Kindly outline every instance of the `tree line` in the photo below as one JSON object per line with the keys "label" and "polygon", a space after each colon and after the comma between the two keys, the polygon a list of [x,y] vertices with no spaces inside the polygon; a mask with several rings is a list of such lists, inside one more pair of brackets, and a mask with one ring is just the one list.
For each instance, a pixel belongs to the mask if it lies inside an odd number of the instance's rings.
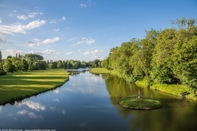
{"label": "tree line", "polygon": [[60,60],[56,61],[50,60],[44,60],[43,56],[36,54],[26,54],[23,56],[18,53],[17,52],[15,56],[9,56],[5,59],[3,61],[1,50],[0,52],[0,72],[12,72],[23,71],[42,70],[60,68],[69,69],[73,69],[91,67],[100,67],[101,63],[101,61],[97,59],[97,60],[87,62],[83,61],[73,60],[65,60],[67,61]]}
{"label": "tree line", "polygon": [[181,19],[177,19],[171,23],[176,26],[162,30],[156,30],[152,29],[146,32],[146,36],[142,39],[132,39],[131,41],[122,43],[120,47],[115,47],[111,49],[109,54],[107,58],[102,61],[102,66],[106,67],[107,69],[114,70],[121,74],[121,76],[131,82],[135,82],[136,80],[143,79],[147,80],[149,86],[156,83],[163,84],[184,84],[196,90],[197,88],[197,26],[195,25],[196,21],[193,19],[187,19],[183,18]]}

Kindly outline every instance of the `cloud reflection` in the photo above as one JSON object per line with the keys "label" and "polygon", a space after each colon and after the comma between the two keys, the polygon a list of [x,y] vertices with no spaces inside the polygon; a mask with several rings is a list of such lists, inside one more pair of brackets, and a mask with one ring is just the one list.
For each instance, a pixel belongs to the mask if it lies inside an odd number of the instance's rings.
{"label": "cloud reflection", "polygon": [[55,102],[55,101],[58,102],[59,102],[59,99],[57,98],[52,100]]}
{"label": "cloud reflection", "polygon": [[0,114],[2,110],[2,107],[0,107]]}
{"label": "cloud reflection", "polygon": [[66,112],[63,108],[62,110],[62,114],[65,115],[66,113]]}
{"label": "cloud reflection", "polygon": [[57,94],[60,92],[58,91],[60,90],[56,89],[52,91]]}
{"label": "cloud reflection", "polygon": [[42,118],[41,114],[40,116],[37,115],[33,112],[29,112],[26,110],[21,110],[16,113],[19,115],[26,115],[30,117],[31,118],[37,119],[39,118],[43,119]]}
{"label": "cloud reflection", "polygon": [[41,104],[37,102],[29,101],[31,100],[27,100],[25,101],[20,102],[22,103],[17,103],[18,107],[19,106],[25,105],[32,109],[37,111],[44,110],[45,110],[45,106],[44,106]]}

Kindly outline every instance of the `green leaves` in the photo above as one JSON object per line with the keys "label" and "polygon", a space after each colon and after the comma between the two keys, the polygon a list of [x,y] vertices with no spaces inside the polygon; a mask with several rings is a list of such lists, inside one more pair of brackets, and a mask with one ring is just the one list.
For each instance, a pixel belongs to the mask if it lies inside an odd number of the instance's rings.
{"label": "green leaves", "polygon": [[196,20],[192,19],[185,19],[185,18],[172,22],[177,24],[179,28],[169,28],[162,31],[158,31],[151,29],[150,31],[146,31],[146,37],[141,40],[133,39],[131,41],[122,43],[120,47],[111,48],[109,56],[105,61],[105,65],[119,72],[126,80],[134,82],[137,78],[138,79],[146,78],[150,85],[150,82],[159,83],[164,83],[185,84],[194,89],[197,89],[197,27],[194,25]]}

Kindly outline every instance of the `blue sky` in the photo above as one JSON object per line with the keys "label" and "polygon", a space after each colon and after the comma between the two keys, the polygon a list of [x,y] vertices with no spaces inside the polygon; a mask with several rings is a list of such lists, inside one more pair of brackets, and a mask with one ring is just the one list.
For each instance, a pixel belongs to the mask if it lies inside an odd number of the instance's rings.
{"label": "blue sky", "polygon": [[145,30],[149,30],[152,28],[158,30],[172,27],[171,20],[174,20],[183,18],[192,18],[197,19],[197,0],[0,0],[0,49],[4,59],[9,55],[14,55],[17,53],[23,54],[34,53],[44,56],[45,60],[67,60],[71,59],[75,60],[88,61],[96,59],[102,59],[106,58],[111,48],[122,45],[121,43],[129,41],[133,38],[137,38],[142,39],[145,35]]}

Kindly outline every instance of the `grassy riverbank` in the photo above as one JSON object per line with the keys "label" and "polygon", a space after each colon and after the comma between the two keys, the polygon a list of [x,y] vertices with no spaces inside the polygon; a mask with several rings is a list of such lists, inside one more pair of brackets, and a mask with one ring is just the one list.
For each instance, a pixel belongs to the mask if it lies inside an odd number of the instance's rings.
{"label": "grassy riverbank", "polygon": [[[155,84],[151,86],[150,85],[150,89],[156,90],[166,93],[171,94],[176,96],[180,96],[181,93],[186,92],[190,92],[190,94],[185,96],[186,98],[190,99],[197,100],[197,99],[196,95],[195,95],[193,90],[185,85],[173,84]],[[146,88],[148,84],[149,83],[145,80],[138,80],[136,83],[136,85],[141,87]]]}
{"label": "grassy riverbank", "polygon": [[24,98],[26,98],[49,90],[54,89],[60,86],[65,83],[68,79],[68,72],[62,69],[56,69],[54,70],[43,70],[28,72],[24,72],[8,73],[7,75],[1,76],[0,77],[0,104],[5,104],[10,102],[14,102],[16,100],[20,100]]}
{"label": "grassy riverbank", "polygon": [[[193,91],[190,89],[192,88],[190,88],[185,85],[169,84],[155,84],[151,86],[150,85],[150,89],[156,90],[166,93],[171,94],[177,96],[181,96],[179,95],[183,92],[190,92],[191,94],[184,96],[189,99],[197,100],[197,98]],[[103,72],[107,72],[113,75],[115,75],[119,77],[120,77],[122,76],[115,71],[111,71],[111,72],[108,70],[104,68],[93,68],[89,71],[92,73],[96,72],[98,74]],[[146,88],[148,84],[146,80],[138,80],[135,84],[138,86],[145,88]]]}
{"label": "grassy riverbank", "polygon": [[110,71],[104,68],[90,68],[89,71],[94,74],[101,74],[110,73]]}

